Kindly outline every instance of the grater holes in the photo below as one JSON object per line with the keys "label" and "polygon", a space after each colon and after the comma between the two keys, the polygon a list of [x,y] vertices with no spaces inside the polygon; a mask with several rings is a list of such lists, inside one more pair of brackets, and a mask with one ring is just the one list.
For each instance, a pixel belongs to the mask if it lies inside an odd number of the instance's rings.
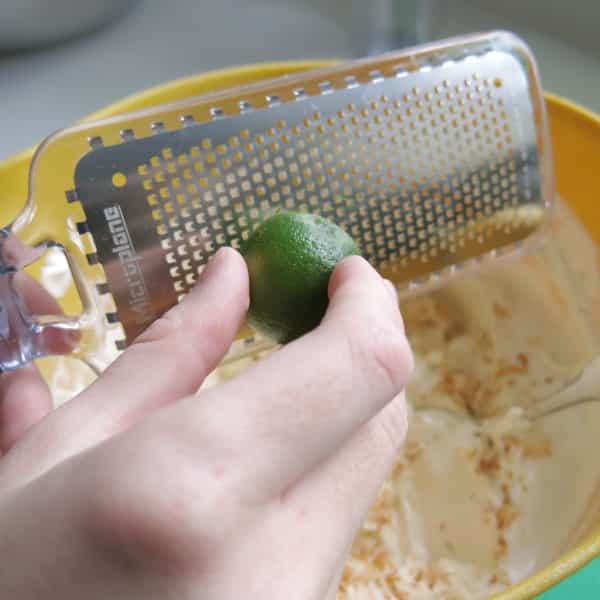
{"label": "grater holes", "polygon": [[127,183],[127,177],[123,172],[117,171],[119,172],[116,172],[112,175],[111,182],[114,187],[118,189],[125,187]]}
{"label": "grater holes", "polygon": [[[486,217],[485,206],[493,212],[510,202],[516,202],[517,194],[504,181],[510,171],[494,171],[499,176],[498,187],[485,189],[483,185],[492,171],[479,173],[477,181],[471,182],[471,174],[461,172],[461,160],[498,150],[499,141],[508,160],[514,136],[499,113],[507,109],[492,95],[480,106],[486,87],[483,78],[464,79],[458,87],[441,81],[426,89],[411,88],[402,98],[378,94],[359,103],[349,103],[331,113],[309,114],[305,120],[296,122],[273,121],[262,131],[230,134],[219,156],[218,142],[214,140],[214,147],[200,147],[200,160],[207,165],[202,186],[206,191],[218,191],[216,196],[197,199],[197,191],[183,187],[191,214],[202,212],[201,221],[210,225],[206,233],[219,246],[219,234],[228,236],[228,243],[237,244],[256,224],[257,213],[248,210],[278,206],[323,213],[353,227],[358,241],[364,238],[371,245],[366,250],[377,265],[401,256],[408,262],[433,260],[441,251],[442,230],[455,232],[454,247],[464,245],[462,229]],[[219,170],[213,170],[205,156],[208,148],[220,157]],[[210,214],[208,203],[222,204],[229,199],[231,211],[223,207]],[[179,184],[167,166],[165,176],[176,190]],[[401,198],[408,202],[401,213],[395,215]],[[454,172],[456,177],[438,181],[440,175]],[[221,229],[210,224],[218,215]],[[481,136],[483,123],[489,123],[487,132]],[[359,219],[355,217],[358,207],[364,208]],[[197,258],[206,260],[208,250]],[[448,189],[439,193],[445,180]],[[448,93],[453,105],[447,107]],[[431,173],[432,163],[438,168]]]}

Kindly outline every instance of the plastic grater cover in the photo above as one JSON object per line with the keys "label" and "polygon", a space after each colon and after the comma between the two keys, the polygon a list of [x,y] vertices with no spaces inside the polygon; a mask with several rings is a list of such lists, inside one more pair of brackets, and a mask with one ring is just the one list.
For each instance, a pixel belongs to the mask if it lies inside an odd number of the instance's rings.
{"label": "plastic grater cover", "polygon": [[[524,240],[544,227],[552,196],[551,162],[544,104],[535,66],[527,47],[510,33],[493,33],[467,37],[221,92],[84,127],[69,135],[86,135],[90,147],[76,159],[72,189],[67,192],[68,201],[82,206],[83,214],[77,217],[78,251],[86,250],[85,277],[95,282],[94,293],[111,294],[116,308],[107,315],[108,322],[121,324],[126,338],[118,345],[121,349],[190,289],[211,254],[221,245],[238,246],[269,211],[280,208],[318,213],[341,225],[356,241],[365,257],[405,293],[429,288],[497,256],[514,255]],[[233,346],[233,355],[258,347],[252,335]]]}

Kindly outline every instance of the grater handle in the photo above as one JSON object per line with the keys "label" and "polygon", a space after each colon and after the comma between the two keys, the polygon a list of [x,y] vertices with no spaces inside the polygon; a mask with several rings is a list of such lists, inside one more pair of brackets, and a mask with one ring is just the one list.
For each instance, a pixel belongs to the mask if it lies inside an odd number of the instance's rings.
{"label": "grater handle", "polygon": [[32,308],[44,300],[41,294],[48,294],[42,287],[26,286],[16,286],[16,279],[20,273],[25,275],[20,268],[37,259],[48,248],[48,244],[32,248],[24,245],[6,229],[1,229],[0,234],[0,373],[20,368],[35,359],[50,355],[71,354],[77,351],[81,338],[82,324],[80,318],[62,315],[37,314]]}

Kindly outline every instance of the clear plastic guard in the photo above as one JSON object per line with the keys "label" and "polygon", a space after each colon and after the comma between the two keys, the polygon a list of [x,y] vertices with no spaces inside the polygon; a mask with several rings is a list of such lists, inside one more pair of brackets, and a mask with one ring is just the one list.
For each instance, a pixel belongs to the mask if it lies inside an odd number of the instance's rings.
{"label": "clear plastic guard", "polygon": [[[76,275],[76,267],[69,255],[60,244],[49,242],[33,247],[25,245],[7,229],[1,229],[0,234],[0,372],[14,370],[36,359],[51,355],[71,355],[81,357],[95,345],[87,330],[94,319],[94,305],[88,289],[80,275]],[[42,286],[28,275],[24,269],[41,258],[49,248],[58,249],[63,253],[72,275],[83,309],[81,314],[73,316],[61,314],[59,305]]]}

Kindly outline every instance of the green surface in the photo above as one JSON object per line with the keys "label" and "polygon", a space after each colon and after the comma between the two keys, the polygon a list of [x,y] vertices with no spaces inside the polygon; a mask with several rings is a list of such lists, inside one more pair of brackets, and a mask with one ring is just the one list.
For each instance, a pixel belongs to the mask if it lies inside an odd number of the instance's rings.
{"label": "green surface", "polygon": [[600,557],[591,562],[572,576],[550,590],[538,597],[538,600],[595,600],[600,599]]}
{"label": "green surface", "polygon": [[319,216],[288,211],[280,211],[264,220],[242,246],[241,251],[247,263],[250,282],[250,305],[248,313],[248,321],[254,328],[279,343],[286,343],[301,336],[316,327],[324,316],[328,303],[328,284],[330,276],[336,264],[346,256],[359,254],[353,239],[335,224]]}

